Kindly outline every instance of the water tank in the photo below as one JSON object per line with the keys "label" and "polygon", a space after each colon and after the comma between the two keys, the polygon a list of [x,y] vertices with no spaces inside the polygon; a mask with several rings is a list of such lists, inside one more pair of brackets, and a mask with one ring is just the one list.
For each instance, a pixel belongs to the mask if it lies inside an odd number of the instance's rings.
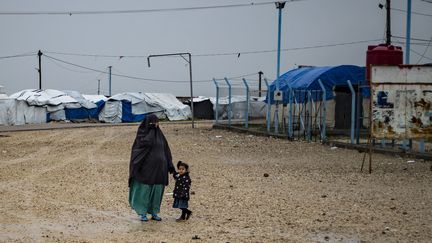
{"label": "water tank", "polygon": [[366,58],[366,79],[369,83],[370,79],[370,75],[371,65],[398,65],[403,64],[403,54],[402,47],[398,46],[389,45],[383,44],[378,45],[372,45],[368,46]]}

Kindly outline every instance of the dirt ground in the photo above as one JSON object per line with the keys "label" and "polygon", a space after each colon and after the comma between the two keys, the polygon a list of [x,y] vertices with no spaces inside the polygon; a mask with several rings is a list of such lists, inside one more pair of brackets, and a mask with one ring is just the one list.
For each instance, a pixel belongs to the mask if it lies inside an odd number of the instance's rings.
{"label": "dirt ground", "polygon": [[140,222],[137,215],[129,208],[127,183],[130,149],[138,126],[104,127],[38,131],[0,133],[0,242],[241,242],[432,242],[432,174],[429,162],[418,161],[407,163],[408,159],[374,154],[374,170],[372,174],[359,172],[363,154],[353,150],[335,149],[315,143],[293,142],[211,129],[211,124],[198,124],[198,129],[192,130],[188,124],[161,124],[170,145],[174,159],[189,162],[191,166],[192,190],[195,194],[191,196],[190,209],[194,212],[189,222],[175,222],[180,212],[172,207],[172,197],[173,179],[166,189],[161,211],[162,222]]}

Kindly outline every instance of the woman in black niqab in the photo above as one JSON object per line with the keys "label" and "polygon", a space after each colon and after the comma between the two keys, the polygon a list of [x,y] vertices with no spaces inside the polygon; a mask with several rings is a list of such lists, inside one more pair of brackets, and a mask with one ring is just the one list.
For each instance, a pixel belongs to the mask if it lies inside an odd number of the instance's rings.
{"label": "woman in black niqab", "polygon": [[158,119],[156,115],[150,114],[143,120],[138,129],[136,137],[132,147],[130,163],[129,178],[129,201],[130,205],[140,216],[142,221],[148,221],[147,214],[151,214],[153,220],[161,221],[161,219],[158,215],[164,191],[164,187],[168,184],[168,173],[173,173],[175,170],[172,161],[171,152],[166,139],[158,125]]}

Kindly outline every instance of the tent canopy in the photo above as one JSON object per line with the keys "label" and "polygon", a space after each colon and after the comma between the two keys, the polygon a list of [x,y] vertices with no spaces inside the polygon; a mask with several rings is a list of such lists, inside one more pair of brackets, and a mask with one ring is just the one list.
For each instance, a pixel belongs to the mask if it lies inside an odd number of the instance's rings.
{"label": "tent canopy", "polygon": [[[365,79],[365,69],[366,68],[352,65],[342,65],[338,66],[310,67],[304,67],[291,70],[283,74],[270,85],[270,93],[271,91],[270,99],[273,104],[273,93],[276,88],[276,82],[280,83],[278,88],[284,92],[284,103],[288,103],[288,93],[289,87],[295,90],[322,90],[319,84],[318,80],[321,80],[326,90],[326,95],[327,99],[334,99],[333,90],[334,86],[347,86],[347,80],[350,80],[353,85],[367,86]],[[369,88],[365,88],[361,90],[364,96],[368,96],[369,92]]]}

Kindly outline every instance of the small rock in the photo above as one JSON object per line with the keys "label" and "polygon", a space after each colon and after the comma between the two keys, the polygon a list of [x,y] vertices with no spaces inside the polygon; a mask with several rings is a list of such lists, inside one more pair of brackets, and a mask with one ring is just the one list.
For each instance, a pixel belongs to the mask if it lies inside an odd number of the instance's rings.
{"label": "small rock", "polygon": [[382,234],[386,234],[386,232],[384,231],[382,231]]}
{"label": "small rock", "polygon": [[233,188],[233,185],[228,186],[231,188]]}
{"label": "small rock", "polygon": [[192,237],[192,240],[196,240],[201,239],[198,235],[196,235]]}
{"label": "small rock", "polygon": [[321,198],[326,198],[328,196],[324,194],[325,195],[321,195]]}
{"label": "small rock", "polygon": [[195,191],[191,191],[190,193],[191,195],[195,195]]}
{"label": "small rock", "polygon": [[324,239],[325,241],[329,241],[330,239],[330,237],[329,236],[325,236]]}
{"label": "small rock", "polygon": [[268,173],[264,173],[263,176],[265,177],[269,177],[269,174]]}
{"label": "small rock", "polygon": [[394,207],[390,207],[391,210],[395,210],[397,208],[393,206]]}
{"label": "small rock", "polygon": [[401,214],[406,215],[407,215],[407,212],[405,211]]}

